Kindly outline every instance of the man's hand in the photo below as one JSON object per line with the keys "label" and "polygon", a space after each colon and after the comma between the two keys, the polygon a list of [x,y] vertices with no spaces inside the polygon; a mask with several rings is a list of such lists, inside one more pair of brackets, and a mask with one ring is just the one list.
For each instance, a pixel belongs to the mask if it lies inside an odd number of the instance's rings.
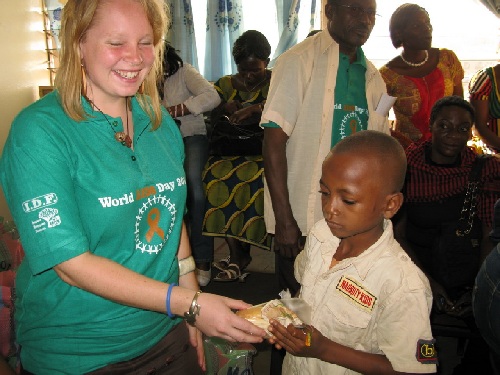
{"label": "man's hand", "polygon": [[304,247],[304,242],[302,238],[302,233],[299,228],[294,218],[293,219],[288,221],[287,220],[288,224],[277,222],[276,224],[274,242],[274,251],[278,253],[282,256],[288,258],[295,258]]}

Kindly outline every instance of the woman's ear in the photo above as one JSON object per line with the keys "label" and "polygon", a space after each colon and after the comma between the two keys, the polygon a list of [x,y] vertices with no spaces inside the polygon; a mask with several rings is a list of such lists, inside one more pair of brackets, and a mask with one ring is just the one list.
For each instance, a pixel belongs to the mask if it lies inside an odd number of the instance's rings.
{"label": "woman's ear", "polygon": [[400,192],[397,193],[388,195],[386,198],[386,205],[384,211],[384,218],[389,219],[391,219],[398,211],[402,205],[404,200],[403,194]]}
{"label": "woman's ear", "polygon": [[403,47],[404,49],[404,44],[401,31],[399,30],[394,30],[394,38],[396,42],[397,48],[399,47]]}

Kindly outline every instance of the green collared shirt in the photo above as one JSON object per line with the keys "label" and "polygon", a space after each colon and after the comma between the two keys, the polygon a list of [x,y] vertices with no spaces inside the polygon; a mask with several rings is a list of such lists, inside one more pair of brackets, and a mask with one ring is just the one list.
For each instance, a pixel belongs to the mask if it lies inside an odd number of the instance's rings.
{"label": "green collared shirt", "polygon": [[339,52],[339,66],[337,72],[334,101],[334,113],[332,127],[332,139],[331,143],[332,147],[342,139],[361,130],[366,130],[368,125],[368,106],[366,96],[366,80],[365,76],[367,67],[365,55],[360,47],[357,50],[356,62],[350,63],[349,58],[346,54]]}

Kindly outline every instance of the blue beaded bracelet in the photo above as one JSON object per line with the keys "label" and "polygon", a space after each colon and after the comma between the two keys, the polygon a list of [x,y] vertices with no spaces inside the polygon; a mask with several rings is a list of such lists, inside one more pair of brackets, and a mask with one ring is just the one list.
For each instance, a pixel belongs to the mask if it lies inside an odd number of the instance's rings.
{"label": "blue beaded bracelet", "polygon": [[170,299],[172,290],[174,286],[178,286],[178,284],[176,283],[171,283],[169,286],[167,293],[166,300],[166,310],[168,317],[173,318],[176,316],[171,313],[170,304]]}

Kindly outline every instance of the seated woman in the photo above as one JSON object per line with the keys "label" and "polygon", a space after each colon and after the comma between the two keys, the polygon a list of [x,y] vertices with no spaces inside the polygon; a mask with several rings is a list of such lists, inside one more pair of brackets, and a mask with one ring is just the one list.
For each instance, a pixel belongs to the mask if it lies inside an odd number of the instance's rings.
{"label": "seated woman", "polygon": [[452,50],[445,49],[431,48],[432,38],[432,27],[427,10],[416,4],[403,4],[395,10],[391,17],[389,28],[392,42],[395,48],[403,47],[401,54],[390,61],[379,70],[386,83],[388,94],[397,98],[393,108],[396,116],[395,129],[415,142],[428,140],[431,136],[428,128],[430,111],[436,100],[449,95],[457,95],[463,97],[462,80],[464,76],[464,71],[457,57]]}
{"label": "seated woman", "polygon": [[[480,157],[467,147],[467,141],[470,139],[474,116],[474,109],[467,101],[457,96],[443,97],[435,103],[431,111],[430,122],[431,140],[412,145],[406,150],[408,165],[406,181],[403,191],[405,202],[395,221],[395,237],[415,262],[428,275],[434,298],[434,312],[447,312],[462,307],[455,303],[467,291],[471,291],[481,260],[491,251],[492,243],[488,236],[491,230],[494,204],[500,197],[500,160],[495,157],[486,158],[478,175],[478,191],[469,191],[467,187],[476,161]],[[449,248],[436,246],[447,227],[462,234],[458,241],[466,242],[468,233],[478,233],[471,242],[471,248],[464,254],[458,251],[458,247]],[[465,227],[458,227],[461,222],[465,222]]]}
{"label": "seated woman", "polygon": [[211,110],[220,104],[221,100],[213,86],[191,65],[183,62],[182,58],[178,55],[174,47],[166,43],[164,57],[164,81],[161,87],[163,103],[172,117],[180,122],[180,130],[183,137],[186,157],[184,163],[188,191],[186,220],[189,230],[189,238],[196,267],[195,272],[200,286],[205,286],[209,283],[211,276],[210,266],[213,256],[213,238],[202,236],[202,226],[205,210],[205,193],[202,181],[202,172],[208,157],[208,138],[203,113]]}
{"label": "seated woman", "polygon": [[[250,244],[267,249],[270,247],[270,239],[266,231],[263,216],[263,160],[261,154],[261,143],[253,156],[241,156],[234,150],[225,153],[223,149],[215,155],[210,156],[204,176],[207,193],[207,208],[204,224],[204,234],[225,237],[229,247],[229,258],[214,262],[214,266],[220,270],[214,281],[243,281],[246,274],[241,274],[251,261]],[[211,113],[211,124],[216,128],[221,117],[233,124],[252,121],[257,127],[268,92],[271,74],[267,67],[271,50],[270,44],[262,33],[255,30],[247,30],[235,41],[232,53],[239,73],[222,77],[214,84],[223,102]]]}
{"label": "seated woman", "polygon": [[482,141],[490,148],[498,152],[500,149],[500,101],[499,93],[500,83],[500,63],[495,66],[486,68],[479,71],[475,74],[469,83],[469,87],[470,101],[476,111],[475,124],[475,128]]}

